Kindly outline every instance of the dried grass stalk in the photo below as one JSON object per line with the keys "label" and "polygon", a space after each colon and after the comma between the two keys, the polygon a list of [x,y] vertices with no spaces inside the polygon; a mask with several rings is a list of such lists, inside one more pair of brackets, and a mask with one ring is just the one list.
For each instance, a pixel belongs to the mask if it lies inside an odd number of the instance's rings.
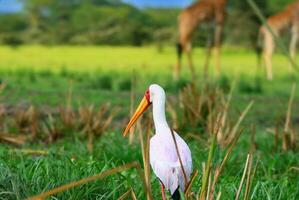
{"label": "dried grass stalk", "polygon": [[288,170],[288,171],[292,170],[297,171],[299,172],[299,165],[298,167],[292,166],[294,167],[290,167]]}
{"label": "dried grass stalk", "polygon": [[181,129],[188,129],[192,128],[205,127],[207,119],[213,109],[209,109],[208,107],[211,106],[214,108],[218,103],[220,95],[219,91],[214,88],[210,88],[208,85],[204,85],[202,89],[197,88],[195,84],[189,84],[179,91],[179,96],[178,100],[179,102],[179,106],[174,106],[172,101],[169,102],[168,110],[172,119],[173,123],[173,127],[176,129],[180,128]]}
{"label": "dried grass stalk", "polygon": [[292,113],[291,113],[296,89],[296,84],[294,83],[292,87],[292,89],[289,101],[286,115],[286,119],[284,127],[283,134],[282,148],[285,152],[286,151],[290,149],[296,149],[296,143],[297,143],[296,139],[296,135],[295,130],[292,129],[291,121],[291,117]]}
{"label": "dried grass stalk", "polygon": [[171,129],[170,129],[173,141],[174,141],[174,143],[177,155],[178,156],[180,165],[183,173],[185,183],[185,187],[187,185],[188,181],[188,180],[185,169],[184,168],[182,160],[180,154],[176,139],[174,133],[175,132]]}
{"label": "dried grass stalk", "polygon": [[2,104],[0,104],[0,132],[8,132],[7,127],[6,121],[7,115],[7,111],[4,105]]}
{"label": "dried grass stalk", "polygon": [[221,196],[221,191],[219,191],[217,195],[216,200],[220,200]]}
{"label": "dried grass stalk", "polygon": [[119,200],[123,200],[127,198],[128,196],[129,198],[129,195],[133,194],[131,193],[132,189],[131,188],[122,195],[117,199]]}
{"label": "dried grass stalk", "polygon": [[246,188],[244,198],[244,200],[248,200],[249,199],[249,195],[250,193],[251,187],[254,177],[256,173],[257,167],[259,162],[259,158],[256,162],[256,164],[253,170],[253,173],[251,173],[252,160],[254,159],[251,159],[250,168],[249,167],[250,171],[248,172],[247,179]]}
{"label": "dried grass stalk", "polygon": [[85,178],[78,181],[74,181],[70,183],[53,189],[35,196],[31,197],[30,197],[26,200],[37,200],[44,199],[48,197],[56,194],[70,189],[90,182],[93,181],[101,179],[111,175],[114,174],[133,168],[140,168],[140,167],[139,163],[135,162],[134,162],[127,164],[111,169],[96,175]]}
{"label": "dried grass stalk", "polygon": [[8,134],[0,133],[0,141],[8,142],[8,143],[16,145],[24,145],[28,139],[28,136],[20,134],[18,135]]}
{"label": "dried grass stalk", "polygon": [[51,143],[55,142],[58,138],[62,137],[62,133],[63,133],[62,129],[59,125],[57,121],[52,115],[53,114],[48,114],[48,120],[43,123],[43,131],[47,134],[47,138],[45,140],[46,143]]}
{"label": "dried grass stalk", "polygon": [[11,152],[20,153],[31,155],[41,156],[42,155],[48,155],[49,153],[49,152],[45,150],[41,150],[27,149],[12,149]]}
{"label": "dried grass stalk", "polygon": [[[135,71],[133,71],[131,79],[131,83],[130,100],[130,116],[132,116],[134,111],[136,98],[136,87],[137,77]],[[134,137],[135,127],[133,127],[135,126],[131,127],[129,137],[129,144],[132,144],[134,139]]]}
{"label": "dried grass stalk", "polygon": [[203,175],[202,184],[201,190],[199,194],[199,198],[200,200],[204,200],[204,199],[206,195],[206,191],[208,184],[209,177],[212,166],[212,159],[213,157],[216,144],[217,136],[218,129],[217,129],[212,136],[212,140],[210,146],[207,162],[205,169],[205,171]]}
{"label": "dried grass stalk", "polygon": [[[153,199],[151,193],[150,173],[149,155],[150,136],[150,126],[151,125],[147,125],[146,138],[145,140],[143,139],[141,126],[137,127],[139,128],[138,132],[139,134],[139,138],[141,146],[143,160],[144,170],[144,176],[146,187],[146,195],[148,200],[149,200]],[[147,120],[148,124],[149,124],[149,120]]]}
{"label": "dried grass stalk", "polygon": [[238,120],[237,121],[237,122],[233,128],[229,137],[228,142],[229,143],[235,138],[238,131],[239,127],[241,123],[244,119],[247,114],[253,105],[254,103],[254,101],[251,101],[247,106],[243,112],[241,114]]}
{"label": "dried grass stalk", "polygon": [[136,194],[135,193],[133,189],[131,189],[131,194],[132,200],[137,200]]}
{"label": "dried grass stalk", "polygon": [[74,82],[70,81],[68,87],[68,89],[66,97],[66,103],[65,107],[60,107],[59,110],[61,119],[64,124],[65,127],[69,129],[72,129],[76,125],[75,120],[76,118],[74,110],[72,106],[73,92],[73,83]]}
{"label": "dried grass stalk", "polygon": [[248,154],[247,157],[243,173],[240,184],[239,183],[239,187],[236,193],[235,200],[239,200],[242,189],[246,175],[250,161],[250,160],[252,156],[251,154]]}
{"label": "dried grass stalk", "polygon": [[37,138],[39,130],[38,123],[39,116],[35,108],[32,105],[26,110],[21,109],[16,112],[15,115],[14,119],[16,127],[18,131],[18,133],[30,135],[32,140]]}
{"label": "dried grass stalk", "polygon": [[196,177],[198,176],[198,170],[196,169],[190,179],[189,183],[188,183],[184,192],[185,192],[185,196],[187,200],[190,196],[190,192]]}
{"label": "dried grass stalk", "polygon": [[0,86],[0,95],[2,93],[6,86],[6,83],[1,83]]}
{"label": "dried grass stalk", "polygon": [[220,144],[222,144],[226,136],[225,135],[225,129],[227,125],[227,123],[228,113],[231,101],[234,88],[234,86],[233,86],[230,91],[228,98],[229,99],[225,102],[223,95],[222,97],[221,95],[224,108],[222,112],[220,123],[219,132],[217,134],[217,142]]}
{"label": "dried grass stalk", "polygon": [[234,139],[230,145],[222,161],[221,162],[220,166],[217,166],[215,170],[213,182],[211,187],[210,198],[208,199],[212,200],[214,196],[214,193],[216,185],[223,169],[227,160],[236,144],[240,136],[243,131],[240,131],[239,133]]}

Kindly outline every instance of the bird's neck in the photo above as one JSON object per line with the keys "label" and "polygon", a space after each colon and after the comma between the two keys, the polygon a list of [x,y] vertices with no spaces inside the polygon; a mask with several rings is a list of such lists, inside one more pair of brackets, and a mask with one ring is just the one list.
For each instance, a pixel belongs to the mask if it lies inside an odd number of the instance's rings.
{"label": "bird's neck", "polygon": [[168,122],[167,124],[165,113],[165,95],[164,97],[163,95],[158,98],[155,98],[153,101],[153,116],[156,133],[159,134],[161,129],[161,133],[164,132],[165,128],[168,128],[169,130]]}

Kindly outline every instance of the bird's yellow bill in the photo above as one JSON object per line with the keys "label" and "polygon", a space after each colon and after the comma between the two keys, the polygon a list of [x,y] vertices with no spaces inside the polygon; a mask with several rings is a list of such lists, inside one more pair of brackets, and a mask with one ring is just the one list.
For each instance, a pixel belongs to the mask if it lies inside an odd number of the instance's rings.
{"label": "bird's yellow bill", "polygon": [[148,107],[150,106],[150,102],[148,102],[148,100],[144,97],[141,101],[138,107],[128,123],[126,128],[123,134],[123,136],[126,136],[128,134],[130,129],[134,124],[137,120]]}

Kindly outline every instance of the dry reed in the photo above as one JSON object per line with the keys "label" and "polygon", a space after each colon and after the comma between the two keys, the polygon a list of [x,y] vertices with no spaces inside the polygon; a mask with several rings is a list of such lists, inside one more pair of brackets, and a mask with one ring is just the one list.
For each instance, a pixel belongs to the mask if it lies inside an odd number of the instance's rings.
{"label": "dry reed", "polygon": [[135,168],[140,171],[140,167],[139,163],[135,162],[131,162],[133,163],[126,164],[103,172],[99,174],[82,179],[78,181],[74,181],[67,184],[53,189],[35,196],[31,197],[30,197],[26,200],[42,200],[46,198],[56,194],[70,189],[87,183],[101,179],[114,174],[119,173],[125,170],[132,169],[130,168]]}

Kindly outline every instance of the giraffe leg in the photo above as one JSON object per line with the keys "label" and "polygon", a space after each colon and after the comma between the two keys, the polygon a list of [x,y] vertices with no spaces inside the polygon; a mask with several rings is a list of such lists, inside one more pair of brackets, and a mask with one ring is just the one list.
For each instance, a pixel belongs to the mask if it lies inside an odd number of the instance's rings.
{"label": "giraffe leg", "polygon": [[271,61],[274,48],[274,41],[272,35],[268,32],[269,33],[265,34],[265,38],[264,53],[264,57],[266,69],[267,79],[269,80],[273,80],[272,63],[272,61]]}
{"label": "giraffe leg", "polygon": [[[204,66],[204,75],[203,73],[204,78],[207,78],[208,76],[208,70],[210,62],[212,47],[212,41],[211,34],[207,34],[209,35],[207,36],[208,38],[206,46],[207,51],[206,52],[206,58]],[[212,31],[210,27],[210,31],[209,29],[208,33],[211,31]]]}
{"label": "giraffe leg", "polygon": [[178,80],[180,75],[181,67],[181,63],[182,57],[183,47],[181,42],[180,41],[177,45],[177,63],[174,68],[173,74],[173,78],[174,80]]}
{"label": "giraffe leg", "polygon": [[222,22],[218,22],[216,25],[215,32],[215,50],[216,64],[215,62],[216,72],[218,76],[221,72],[221,63],[220,58],[221,46],[221,42],[222,26]]}
{"label": "giraffe leg", "polygon": [[266,71],[266,75],[268,80],[273,80],[273,75],[272,66],[271,57],[272,59],[272,54],[268,53],[265,53],[264,55],[265,63]]}
{"label": "giraffe leg", "polygon": [[217,75],[220,75],[221,73],[221,63],[220,56],[221,52],[220,54],[221,51],[220,46],[216,46],[215,50],[215,54],[216,64],[215,63]]}
{"label": "giraffe leg", "polygon": [[186,54],[187,54],[188,62],[191,74],[191,75],[194,81],[196,78],[196,74],[195,70],[193,66],[191,51],[192,47],[191,49],[191,45],[189,42],[188,44],[185,48]]}
{"label": "giraffe leg", "polygon": [[179,78],[180,76],[180,67],[181,69],[180,65],[181,66],[178,62],[175,66],[173,73],[173,78],[176,82]]}
{"label": "giraffe leg", "polygon": [[289,69],[291,73],[292,71],[292,65],[294,62],[295,64],[296,53],[296,49],[298,38],[298,27],[294,25],[292,28],[291,33],[292,37],[291,35],[290,49],[290,53],[292,60],[293,63],[290,65],[289,64]]}
{"label": "giraffe leg", "polygon": [[210,61],[212,47],[210,46],[208,46],[207,49],[206,59],[204,67],[204,78],[207,78],[208,76],[209,61]]}
{"label": "giraffe leg", "polygon": [[166,200],[165,189],[164,185],[162,184],[164,183],[160,183],[161,187],[162,200]]}

